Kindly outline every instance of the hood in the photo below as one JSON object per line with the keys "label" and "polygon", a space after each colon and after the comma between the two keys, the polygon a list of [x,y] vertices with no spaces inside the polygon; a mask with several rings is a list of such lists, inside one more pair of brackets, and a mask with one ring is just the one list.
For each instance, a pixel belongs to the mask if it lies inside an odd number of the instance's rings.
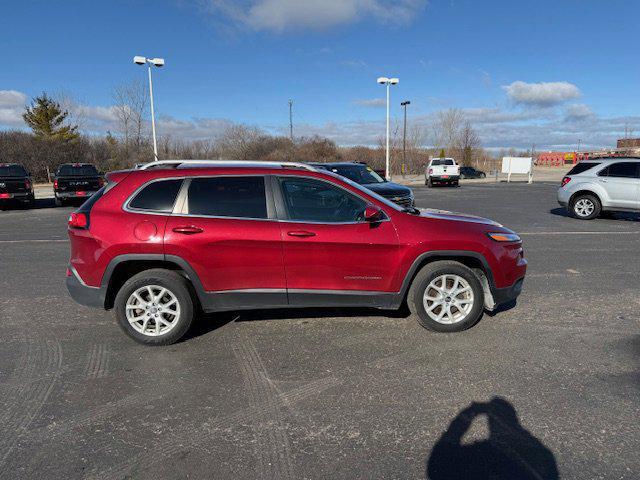
{"label": "hood", "polygon": [[410,195],[411,191],[408,187],[391,182],[383,182],[385,183],[364,184],[362,186],[376,193],[385,197],[401,196],[405,196]]}
{"label": "hood", "polygon": [[492,220],[477,216],[466,214],[433,209],[419,209],[421,217],[444,220],[466,222],[489,225],[498,227],[502,227],[502,225]]}

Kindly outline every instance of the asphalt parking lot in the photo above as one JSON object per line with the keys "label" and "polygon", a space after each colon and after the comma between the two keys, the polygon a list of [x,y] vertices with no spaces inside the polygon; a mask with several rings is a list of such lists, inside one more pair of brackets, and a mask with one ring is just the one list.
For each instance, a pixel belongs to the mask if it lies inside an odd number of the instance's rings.
{"label": "asphalt parking lot", "polygon": [[67,295],[63,281],[68,255],[66,220],[71,208],[52,208],[51,200],[38,200],[38,209],[0,211],[0,461],[0,478],[89,478],[94,479],[149,478],[349,478],[487,478],[490,471],[495,478],[632,479],[640,477],[640,254],[640,217],[629,214],[587,222],[567,218],[555,201],[556,184],[502,184],[482,183],[453,188],[416,188],[417,206],[467,212],[492,218],[521,233],[530,267],[522,295],[514,308],[484,318],[473,329],[452,336],[427,332],[405,314],[351,309],[230,313],[202,318],[189,339],[164,349],[138,346],[121,333],[109,313],[77,306]]}

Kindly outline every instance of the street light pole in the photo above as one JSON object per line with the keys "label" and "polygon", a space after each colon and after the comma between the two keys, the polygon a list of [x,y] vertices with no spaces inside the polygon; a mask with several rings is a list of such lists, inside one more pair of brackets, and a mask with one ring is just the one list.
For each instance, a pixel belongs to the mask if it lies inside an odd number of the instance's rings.
{"label": "street light pole", "polygon": [[152,82],[151,63],[148,63],[148,73],[149,83],[150,103],[151,115],[152,127],[152,131],[154,154],[154,160],[158,161],[157,143],[156,136],[155,120],[154,105],[153,91]]}
{"label": "street light pole", "polygon": [[405,101],[400,104],[404,107],[404,115],[403,138],[403,158],[402,173],[403,177],[405,176],[406,162],[406,138],[407,116],[407,106],[412,102],[408,101]]}
{"label": "street light pole", "polygon": [[379,77],[376,83],[386,85],[386,150],[385,173],[385,178],[390,181],[390,85],[395,85],[399,83],[399,79],[395,78]]}
{"label": "street light pole", "polygon": [[152,80],[151,66],[161,67],[164,66],[165,62],[164,58],[149,58],[141,56],[134,56],[133,62],[139,65],[148,65],[149,92],[150,96],[150,105],[151,115],[152,131],[154,155],[154,160],[157,161],[158,157],[156,133],[155,122],[154,102]]}

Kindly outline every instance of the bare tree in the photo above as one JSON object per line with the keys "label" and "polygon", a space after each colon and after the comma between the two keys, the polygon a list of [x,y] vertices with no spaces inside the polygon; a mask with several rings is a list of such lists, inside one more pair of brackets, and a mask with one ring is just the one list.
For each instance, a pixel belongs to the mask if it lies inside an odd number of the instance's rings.
{"label": "bare tree", "polygon": [[462,153],[462,164],[465,166],[472,166],[473,162],[473,153],[481,144],[479,136],[469,121],[465,120],[458,134],[457,142],[459,151]]}
{"label": "bare tree", "polygon": [[115,87],[113,91],[113,98],[115,105],[115,111],[117,118],[120,132],[127,147],[131,144],[139,148],[142,144],[145,136],[145,121],[148,105],[148,92],[143,82],[136,80]]}
{"label": "bare tree", "polygon": [[464,123],[465,119],[461,110],[457,109],[448,109],[437,113],[432,125],[433,142],[434,146],[440,149],[445,149],[447,155],[455,155],[458,144],[459,135]]}
{"label": "bare tree", "polygon": [[217,142],[218,149],[221,156],[227,159],[250,160],[252,155],[254,145],[262,133],[258,128],[241,125],[231,125],[224,130],[222,134],[218,137]]}

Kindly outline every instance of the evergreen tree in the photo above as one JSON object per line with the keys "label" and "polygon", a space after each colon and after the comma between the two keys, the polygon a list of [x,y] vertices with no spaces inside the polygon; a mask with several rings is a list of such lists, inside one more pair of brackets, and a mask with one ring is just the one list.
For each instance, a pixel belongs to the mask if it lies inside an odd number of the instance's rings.
{"label": "evergreen tree", "polygon": [[35,98],[32,102],[30,107],[26,107],[23,119],[33,131],[35,135],[42,138],[58,140],[72,140],[78,138],[77,126],[65,125],[64,123],[69,114],[68,111],[62,109],[59,103],[49,97],[44,93],[40,96]]}

